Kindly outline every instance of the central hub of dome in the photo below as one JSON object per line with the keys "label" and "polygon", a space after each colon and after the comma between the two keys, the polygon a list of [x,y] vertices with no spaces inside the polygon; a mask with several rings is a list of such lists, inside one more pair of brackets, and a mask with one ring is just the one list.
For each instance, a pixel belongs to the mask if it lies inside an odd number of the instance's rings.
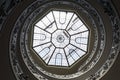
{"label": "central hub of dome", "polygon": [[60,43],[64,42],[65,39],[63,35],[58,35],[57,37],[57,41]]}
{"label": "central hub of dome", "polygon": [[64,30],[56,30],[52,35],[52,42],[56,47],[63,48],[69,44],[69,42],[70,38],[66,35],[68,35],[66,31]]}

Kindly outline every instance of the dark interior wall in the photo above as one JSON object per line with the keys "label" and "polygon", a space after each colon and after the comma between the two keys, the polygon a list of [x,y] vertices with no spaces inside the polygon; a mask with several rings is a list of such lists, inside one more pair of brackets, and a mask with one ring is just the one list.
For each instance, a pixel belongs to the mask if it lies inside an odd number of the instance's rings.
{"label": "dark interior wall", "polygon": [[[108,72],[101,80],[120,80],[120,50],[117,58],[115,62]],[[120,19],[120,4],[119,6],[120,0],[112,0],[113,4],[116,9],[118,13]],[[119,25],[119,27],[120,27],[120,26]],[[120,44],[119,43],[119,45],[120,45]]]}
{"label": "dark interior wall", "polygon": [[[12,4],[16,6],[13,7],[11,4],[12,9],[13,8],[11,12],[10,11],[9,16],[7,13],[8,10],[6,10],[6,12],[4,12],[6,16],[7,14],[8,16],[7,15],[7,19],[5,23],[4,24],[4,25],[0,31],[0,80],[16,80],[11,67],[9,60],[9,41],[10,31],[12,28],[15,21],[22,11],[33,1],[35,0],[23,0],[25,1],[19,0],[23,2],[18,3],[20,2],[15,2]],[[120,52],[114,64],[110,70],[108,72],[101,80],[120,80],[120,76],[119,78],[120,72]],[[119,6],[120,1],[118,0],[113,0],[114,4],[114,5],[116,8],[119,14],[120,17],[120,4]],[[4,16],[2,13],[3,11],[1,8],[2,8],[1,4],[0,4],[0,15],[1,13]],[[34,80],[36,78],[32,78],[32,74],[30,80]],[[7,25],[7,23],[11,24],[12,25]],[[1,19],[1,15],[0,16],[0,21]],[[1,0],[0,1],[0,3],[1,3],[2,3]],[[5,0],[7,1],[9,0]],[[9,7],[8,9],[10,9]],[[17,9],[17,13],[16,11]],[[25,4],[27,5],[24,5]]]}
{"label": "dark interior wall", "polygon": [[[4,18],[6,18],[5,22],[3,23],[4,27],[3,25],[2,28],[0,31],[0,64],[1,62],[0,67],[0,80],[16,80],[15,75],[13,73],[12,68],[10,64],[9,53],[9,41],[10,35],[12,28],[14,25],[14,23],[18,17],[27,6],[33,1],[35,0],[25,0],[21,2],[21,0],[15,0],[11,2],[11,4],[7,6],[9,7],[5,7],[1,5],[0,6],[1,6],[0,9],[0,19],[2,24]],[[3,0],[3,4],[9,4],[5,1],[10,1],[12,0]],[[31,74],[30,77],[31,79],[29,80],[34,80],[34,78]],[[13,11],[11,11],[7,10],[9,9]],[[26,68],[26,72],[28,71]],[[18,1],[20,2],[17,2]],[[27,5],[24,5],[25,4]]]}

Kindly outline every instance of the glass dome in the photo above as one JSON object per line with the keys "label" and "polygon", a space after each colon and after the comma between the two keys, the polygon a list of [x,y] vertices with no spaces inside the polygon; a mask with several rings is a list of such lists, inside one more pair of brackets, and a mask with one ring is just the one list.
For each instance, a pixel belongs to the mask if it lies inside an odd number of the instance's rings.
{"label": "glass dome", "polygon": [[32,48],[40,57],[47,65],[58,66],[70,66],[79,60],[83,55],[87,54],[88,47],[89,31],[85,24],[84,24],[80,18],[75,12],[71,11],[53,10],[51,10],[34,25],[33,37],[33,41]]}

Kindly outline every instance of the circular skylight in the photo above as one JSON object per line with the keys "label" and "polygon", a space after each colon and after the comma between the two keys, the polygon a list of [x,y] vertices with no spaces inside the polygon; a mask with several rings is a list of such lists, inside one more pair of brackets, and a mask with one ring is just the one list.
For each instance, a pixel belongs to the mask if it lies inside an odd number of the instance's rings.
{"label": "circular skylight", "polygon": [[33,49],[41,58],[47,65],[60,66],[70,66],[78,60],[84,55],[87,54],[88,41],[89,35],[89,31],[87,27],[85,25],[77,15],[75,12],[65,11],[58,10],[54,10],[52,11],[51,11],[47,14],[34,25],[33,42],[32,47]]}

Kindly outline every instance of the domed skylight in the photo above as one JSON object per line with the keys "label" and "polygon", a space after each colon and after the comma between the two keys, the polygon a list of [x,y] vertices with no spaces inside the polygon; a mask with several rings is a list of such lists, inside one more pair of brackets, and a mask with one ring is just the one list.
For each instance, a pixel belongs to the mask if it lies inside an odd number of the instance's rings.
{"label": "domed skylight", "polygon": [[89,31],[87,27],[85,25],[77,15],[75,12],[67,11],[56,10],[52,10],[41,19],[34,25],[33,42],[32,48],[41,58],[47,65],[58,66],[70,66],[78,60],[84,55],[87,54],[88,41],[89,35]]}

